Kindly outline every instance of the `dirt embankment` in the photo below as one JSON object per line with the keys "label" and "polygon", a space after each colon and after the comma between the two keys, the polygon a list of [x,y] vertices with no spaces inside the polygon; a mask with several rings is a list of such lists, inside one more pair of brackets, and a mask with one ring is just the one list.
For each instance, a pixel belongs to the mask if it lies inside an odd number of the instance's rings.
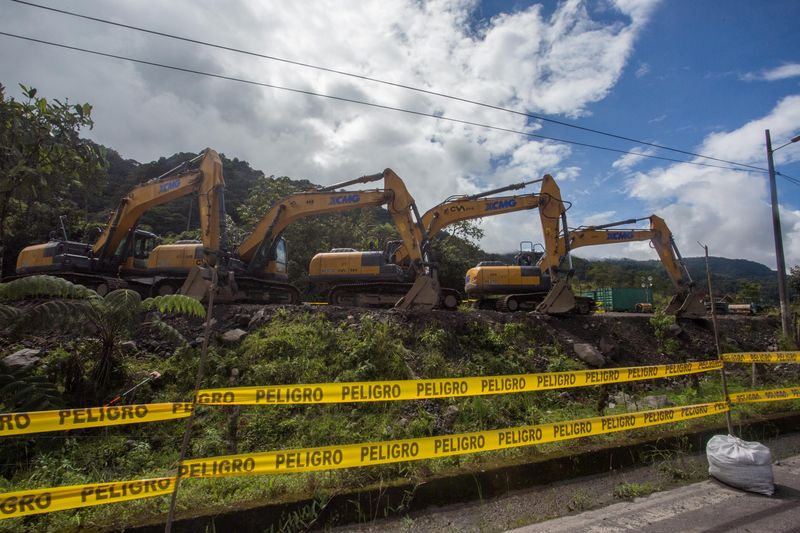
{"label": "dirt embankment", "polygon": [[[420,335],[427,329],[438,328],[447,332],[449,337],[465,336],[478,329],[487,326],[498,329],[508,324],[516,324],[535,335],[542,345],[557,343],[568,354],[574,354],[576,345],[588,344],[596,348],[603,358],[603,366],[630,366],[671,363],[677,360],[696,360],[716,358],[716,347],[711,319],[678,319],[672,325],[668,316],[659,327],[652,314],[610,313],[582,316],[548,316],[531,313],[503,313],[483,310],[450,312],[437,310],[427,313],[304,305],[295,307],[238,305],[216,307],[214,314],[215,319],[214,330],[219,338],[226,332],[237,328],[250,331],[265,323],[276,313],[301,314],[308,313],[325,315],[330,321],[357,324],[366,316],[378,321],[387,321],[408,331],[417,331]],[[778,349],[779,321],[774,317],[729,315],[718,317],[719,340],[721,351],[769,351]],[[194,338],[202,334],[201,326],[188,327],[184,325],[188,338]]]}

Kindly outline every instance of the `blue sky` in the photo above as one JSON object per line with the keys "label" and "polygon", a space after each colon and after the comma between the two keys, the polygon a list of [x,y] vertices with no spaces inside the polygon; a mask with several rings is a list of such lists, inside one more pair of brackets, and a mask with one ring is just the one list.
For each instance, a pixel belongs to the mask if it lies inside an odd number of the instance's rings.
{"label": "blue sky", "polygon": [[[800,3],[793,1],[709,1],[603,0],[552,2],[482,2],[462,0],[267,3],[243,0],[222,5],[211,0],[163,2],[130,0],[109,3],[96,0],[40,0],[42,4],[162,31],[435,90],[664,145],[765,167],[763,129],[771,128],[775,146],[800,133]],[[96,128],[87,135],[139,161],[210,146],[270,174],[305,178],[325,184],[391,167],[403,176],[423,211],[451,194],[472,192],[550,173],[560,182],[564,198],[571,200],[570,225],[599,223],[656,213],[667,220],[684,255],[699,255],[698,239],[709,244],[712,254],[752,259],[774,267],[765,175],[669,164],[378,110],[110,60],[0,37],[0,82],[13,89],[19,83],[36,86],[43,95],[93,103]],[[147,60],[375,102],[627,150],[646,147],[424,95],[97,24],[1,0],[0,30]],[[529,213],[484,220],[484,248],[493,251],[513,250],[519,241],[539,238],[538,220]],[[800,263],[800,187],[779,178],[788,264]],[[582,256],[654,258],[646,243],[582,249]],[[800,179],[800,142],[776,152],[778,170]]]}

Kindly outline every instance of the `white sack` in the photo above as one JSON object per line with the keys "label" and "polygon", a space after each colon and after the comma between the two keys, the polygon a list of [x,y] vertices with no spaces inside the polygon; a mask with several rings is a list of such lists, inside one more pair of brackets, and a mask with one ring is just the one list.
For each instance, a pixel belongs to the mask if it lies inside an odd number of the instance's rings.
{"label": "white sack", "polygon": [[723,483],[748,491],[763,494],[770,496],[774,493],[774,479],[772,469],[772,462],[770,450],[761,443],[744,441],[731,435],[716,435],[709,440],[706,450],[709,466],[709,474]]}

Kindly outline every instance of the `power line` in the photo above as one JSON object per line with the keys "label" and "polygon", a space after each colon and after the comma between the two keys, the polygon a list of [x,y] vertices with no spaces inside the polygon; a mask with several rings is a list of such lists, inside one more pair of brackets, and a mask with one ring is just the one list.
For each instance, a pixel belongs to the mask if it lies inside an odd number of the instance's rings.
{"label": "power line", "polygon": [[796,185],[800,186],[800,179],[794,178],[780,172],[776,172],[776,175],[783,177],[783,178],[792,183]]}
{"label": "power line", "polygon": [[17,3],[92,21],[159,36],[251,56],[355,78],[453,100],[486,108],[505,112],[528,118],[542,121],[656,148],[751,169],[766,173],[766,169],[747,164],[735,162],[649,142],[553,119],[539,115],[516,110],[409,85],[380,79],[331,68],[255,52],[166,33],[59,9],[22,0],[10,0]]}
{"label": "power line", "polygon": [[0,31],[0,35],[90,54],[188,73],[247,84],[344,102],[357,104],[369,107],[393,111],[492,130],[516,134],[527,137],[541,139],[628,155],[690,165],[715,168],[739,172],[768,172],[760,169],[751,170],[740,168],[735,168],[714,164],[683,160],[623,150],[543,135],[470,121],[434,114],[332,95],[239,78],[144,60],[77,47],[9,33]]}

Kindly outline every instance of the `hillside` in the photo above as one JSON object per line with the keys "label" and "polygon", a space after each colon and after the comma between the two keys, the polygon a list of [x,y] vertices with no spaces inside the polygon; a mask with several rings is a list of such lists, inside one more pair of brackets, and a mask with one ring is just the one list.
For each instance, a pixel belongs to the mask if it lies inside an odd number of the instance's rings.
{"label": "hillside", "polygon": [[[580,357],[586,346],[595,346],[602,366],[608,368],[712,359],[716,357],[713,336],[707,320],[672,322],[671,317],[603,315],[564,318],[486,311],[413,313],[332,307],[216,306],[204,388],[281,384],[393,380],[569,371],[590,368]],[[416,401],[284,406],[203,407],[195,424],[189,454],[194,458],[273,450],[427,437],[545,423],[640,410],[652,405],[689,405],[719,399],[719,375],[712,371],[703,375],[584,388]],[[480,471],[500,465],[518,465],[642,439],[655,440],[675,426],[645,428],[628,433],[440,459],[302,474],[188,480],[181,487],[179,517],[217,516],[232,510],[402,483],[424,484],[431,479]],[[36,358],[15,378],[32,389],[21,402],[34,401],[44,379],[58,390],[49,396],[52,408],[96,406],[155,372],[160,375],[123,398],[125,404],[183,401],[190,399],[199,350],[198,340],[177,349],[163,340],[148,336],[124,343],[108,390],[99,395],[88,380],[95,358],[91,337],[65,332],[44,337],[29,334],[0,341],[0,352],[7,354],[22,348],[36,350]],[[30,488],[161,477],[173,471],[184,424],[181,420],[76,431],[66,438],[5,439],[0,445],[4,460],[0,481],[4,492]],[[70,530],[80,523],[103,530],[118,530],[145,523],[163,523],[169,499],[161,497],[0,522],[0,531]],[[774,318],[727,316],[719,319],[724,349],[763,351],[776,347],[778,323]],[[200,320],[168,319],[187,339],[196,339],[204,329]],[[797,381],[797,369],[786,364],[781,373],[770,372],[766,388]],[[748,369],[742,366],[728,373],[729,385],[738,391],[750,384]],[[279,518],[273,516],[252,531],[262,531]],[[20,410],[13,400],[5,400],[7,413]],[[789,408],[784,403],[760,406],[759,410]],[[242,328],[240,340],[230,340],[231,328]]]}

